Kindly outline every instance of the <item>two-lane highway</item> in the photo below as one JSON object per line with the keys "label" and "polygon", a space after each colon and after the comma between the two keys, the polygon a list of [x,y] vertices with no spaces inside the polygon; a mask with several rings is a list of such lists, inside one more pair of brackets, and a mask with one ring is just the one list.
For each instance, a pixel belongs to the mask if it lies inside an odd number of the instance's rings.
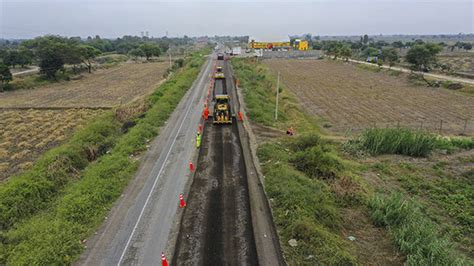
{"label": "two-lane highway", "polygon": [[208,60],[195,81],[153,143],[142,162],[136,175],[122,196],[114,206],[107,220],[98,232],[89,242],[88,248],[81,257],[77,264],[92,265],[155,265],[161,261],[161,252],[166,252],[169,237],[175,224],[179,221],[180,210],[178,206],[178,199],[179,193],[185,192],[191,176],[188,167],[189,161],[197,156],[197,150],[195,146],[195,137],[212,71],[212,60]]}

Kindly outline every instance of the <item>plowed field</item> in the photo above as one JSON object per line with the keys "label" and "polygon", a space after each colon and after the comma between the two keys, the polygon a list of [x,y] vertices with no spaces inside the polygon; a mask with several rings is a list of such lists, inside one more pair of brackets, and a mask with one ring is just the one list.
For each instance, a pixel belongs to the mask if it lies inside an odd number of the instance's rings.
{"label": "plowed field", "polygon": [[372,72],[368,70],[360,69],[353,65],[323,60],[264,60],[273,72],[281,71],[281,81],[286,87],[297,95],[305,110],[327,121],[324,126],[335,132],[342,133],[349,131],[358,131],[364,128],[371,127],[403,126],[413,128],[421,128],[438,133],[441,126],[441,134],[461,134],[474,135],[474,98],[456,92],[441,88],[430,88],[410,84],[405,77],[398,77],[392,76],[385,72]]}

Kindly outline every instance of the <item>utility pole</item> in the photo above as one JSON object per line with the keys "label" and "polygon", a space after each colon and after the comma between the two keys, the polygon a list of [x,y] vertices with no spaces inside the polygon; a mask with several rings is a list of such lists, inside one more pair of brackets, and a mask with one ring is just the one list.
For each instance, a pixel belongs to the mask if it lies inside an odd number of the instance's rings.
{"label": "utility pole", "polygon": [[171,48],[170,46],[168,50],[169,58],[169,67],[171,70],[172,65],[171,58]]}
{"label": "utility pole", "polygon": [[276,98],[275,115],[275,122],[278,118],[278,108],[279,94],[280,78],[280,72],[278,72],[277,80],[276,93]]}

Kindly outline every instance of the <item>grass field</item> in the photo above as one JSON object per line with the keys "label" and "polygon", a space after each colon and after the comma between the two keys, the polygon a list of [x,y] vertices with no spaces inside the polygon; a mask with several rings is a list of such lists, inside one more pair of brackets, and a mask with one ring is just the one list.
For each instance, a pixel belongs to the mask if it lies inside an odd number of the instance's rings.
{"label": "grass field", "polygon": [[[472,265],[473,254],[474,190],[472,181],[474,169],[472,138],[451,138],[401,128],[371,129],[370,117],[394,117],[400,111],[399,119],[434,112],[433,116],[455,117],[459,115],[471,115],[472,98],[441,89],[433,89],[411,85],[404,79],[398,79],[386,72],[378,73],[337,62],[288,60],[284,61],[263,61],[271,70],[253,60],[234,60],[233,64],[244,94],[249,118],[260,124],[253,133],[261,135],[258,154],[265,179],[265,189],[269,197],[282,247],[288,263],[298,265],[311,264],[312,257],[323,264],[402,265]],[[264,122],[273,113],[276,78],[276,71],[281,71],[283,83],[280,95],[280,107],[284,115],[279,122]],[[365,133],[350,140],[333,134],[344,132],[344,126],[352,127],[352,123],[369,128]],[[288,139],[269,127],[284,129],[289,126],[296,127],[296,135]],[[307,138],[306,134],[317,134],[326,123],[331,123],[333,131]],[[418,96],[424,102],[416,104],[407,95]],[[291,239],[297,239],[298,247],[292,247],[287,243]],[[260,134],[265,125],[272,134]],[[260,104],[260,99],[266,99],[270,103]],[[325,253],[327,246],[333,252]],[[440,104],[441,99],[450,104]]]}
{"label": "grass field", "polygon": [[[299,99],[306,111],[327,121],[322,125],[334,132],[343,133],[349,130],[357,132],[365,128],[372,127],[402,126],[412,128],[421,128],[434,132],[438,132],[440,127],[442,128],[441,134],[461,134],[474,135],[474,99],[465,95],[440,88],[430,88],[414,85],[402,78],[389,75],[384,72],[377,73],[339,62],[323,60],[269,60],[264,62],[274,73],[281,72],[281,79],[284,85],[294,93]],[[467,119],[466,131],[463,129]]]}
{"label": "grass field", "polygon": [[0,110],[0,180],[4,179],[9,176],[23,170],[30,168],[37,157],[45,151],[61,143],[69,137],[77,128],[82,126],[92,118],[102,113],[102,110],[79,109],[59,110],[31,110]]}
{"label": "grass field", "polygon": [[83,74],[82,78],[77,80],[65,81],[41,86],[32,90],[20,90],[5,92],[1,94],[0,101],[0,107],[110,107],[129,102],[137,97],[141,97],[151,93],[161,80],[163,80],[163,75],[168,67],[168,63],[161,62],[157,63],[125,63],[118,66],[107,69],[101,69],[96,71],[91,74]]}

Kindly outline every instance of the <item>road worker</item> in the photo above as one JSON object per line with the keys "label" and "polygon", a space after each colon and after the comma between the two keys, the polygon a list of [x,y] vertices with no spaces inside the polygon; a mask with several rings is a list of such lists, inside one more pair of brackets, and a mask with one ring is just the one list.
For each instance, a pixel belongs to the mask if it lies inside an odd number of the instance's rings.
{"label": "road worker", "polygon": [[201,142],[201,138],[202,136],[200,132],[198,131],[196,135],[196,148],[200,148]]}
{"label": "road worker", "polygon": [[294,131],[293,127],[289,127],[287,130],[286,134],[289,136],[293,136],[294,135]]}

